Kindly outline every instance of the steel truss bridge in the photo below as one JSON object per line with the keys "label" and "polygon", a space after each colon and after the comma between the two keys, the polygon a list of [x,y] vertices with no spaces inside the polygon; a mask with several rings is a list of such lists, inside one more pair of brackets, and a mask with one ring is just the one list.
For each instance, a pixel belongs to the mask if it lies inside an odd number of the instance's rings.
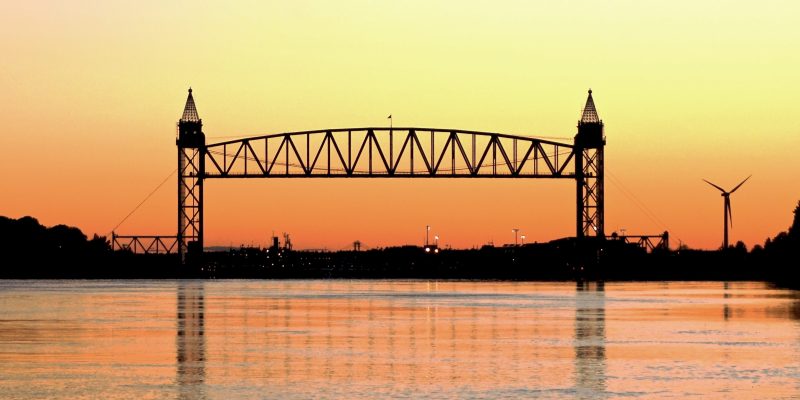
{"label": "steel truss bridge", "polygon": [[118,235],[112,231],[112,239],[111,244],[113,250],[128,250],[134,253],[153,254],[169,254],[178,250],[177,236],[147,235]]}
{"label": "steel truss bridge", "polygon": [[176,236],[144,237],[114,235],[114,245],[134,245],[157,252],[159,248],[170,253],[173,238],[183,263],[194,254],[201,254],[203,247],[203,182],[207,179],[261,178],[438,178],[568,179],[575,182],[576,237],[604,237],[604,146],[603,123],[598,117],[590,90],[573,142],[569,143],[508,134],[450,129],[410,127],[375,127],[332,129],[272,134],[207,144],[190,88],[183,115],[178,123],[178,137],[176,141],[178,153],[178,227]]}
{"label": "steel truss bridge", "polygon": [[665,231],[662,235],[620,235],[612,234],[609,240],[616,240],[621,241],[626,244],[633,244],[647,252],[662,251],[669,251],[669,233]]}
{"label": "steel truss bridge", "polygon": [[351,177],[370,178],[472,178],[476,177],[495,178],[575,178],[574,170],[570,168],[574,153],[573,145],[524,137],[483,132],[425,128],[380,128],[375,127],[322,130],[276,134],[205,145],[205,178],[265,178]]}

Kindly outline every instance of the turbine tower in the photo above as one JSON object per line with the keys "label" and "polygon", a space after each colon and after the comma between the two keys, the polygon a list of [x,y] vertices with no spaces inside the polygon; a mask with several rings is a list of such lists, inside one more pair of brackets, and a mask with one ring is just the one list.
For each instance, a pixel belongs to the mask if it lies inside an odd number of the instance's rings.
{"label": "turbine tower", "polygon": [[752,176],[748,176],[747,178],[740,183],[730,191],[726,191],[719,186],[707,180],[703,179],[703,181],[716,188],[721,192],[721,196],[724,197],[724,227],[723,250],[728,248],[729,244],[728,238],[728,234],[729,218],[731,227],[732,225],[732,216],[730,199],[730,195],[733,193],[747,181]]}

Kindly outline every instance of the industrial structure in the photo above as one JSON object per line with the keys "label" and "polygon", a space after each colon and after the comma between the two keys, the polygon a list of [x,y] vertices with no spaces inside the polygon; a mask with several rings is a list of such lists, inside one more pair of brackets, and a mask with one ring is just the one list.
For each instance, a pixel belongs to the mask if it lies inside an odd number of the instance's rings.
{"label": "industrial structure", "polygon": [[[604,125],[597,112],[590,90],[572,143],[491,132],[411,127],[375,127],[328,129],[309,131],[280,133],[207,144],[202,123],[190,88],[182,116],[178,122],[177,150],[178,162],[177,236],[146,237],[160,242],[162,248],[173,248],[163,244],[173,239],[182,263],[189,263],[203,252],[203,182],[207,179],[272,178],[496,178],[515,179],[564,179],[574,181],[576,186],[576,237],[580,239],[591,238],[605,238],[604,219]],[[145,237],[141,236],[124,236],[114,234],[114,241],[119,243]]]}

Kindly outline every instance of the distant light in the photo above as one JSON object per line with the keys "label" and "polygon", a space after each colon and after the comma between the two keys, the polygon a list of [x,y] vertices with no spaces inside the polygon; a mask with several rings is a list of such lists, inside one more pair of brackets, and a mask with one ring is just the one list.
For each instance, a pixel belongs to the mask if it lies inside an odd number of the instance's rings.
{"label": "distant light", "polygon": [[430,248],[428,247],[426,247],[425,250],[425,252],[430,252]]}

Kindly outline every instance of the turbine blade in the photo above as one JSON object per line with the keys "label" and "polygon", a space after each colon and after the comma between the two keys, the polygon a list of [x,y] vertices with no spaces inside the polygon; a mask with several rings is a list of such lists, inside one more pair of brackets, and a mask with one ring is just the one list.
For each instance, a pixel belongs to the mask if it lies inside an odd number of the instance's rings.
{"label": "turbine blade", "polygon": [[729,192],[731,193],[735,192],[738,188],[742,186],[747,180],[749,180],[752,175],[750,175],[733,189]]}
{"label": "turbine blade", "polygon": [[729,222],[731,229],[733,226],[732,213],[732,209],[731,204],[729,198],[726,197],[726,203],[725,203],[727,211],[729,218]]}
{"label": "turbine blade", "polygon": [[719,190],[724,193],[725,191],[724,189],[717,185],[708,181],[709,180],[702,179],[702,180],[711,185]]}

